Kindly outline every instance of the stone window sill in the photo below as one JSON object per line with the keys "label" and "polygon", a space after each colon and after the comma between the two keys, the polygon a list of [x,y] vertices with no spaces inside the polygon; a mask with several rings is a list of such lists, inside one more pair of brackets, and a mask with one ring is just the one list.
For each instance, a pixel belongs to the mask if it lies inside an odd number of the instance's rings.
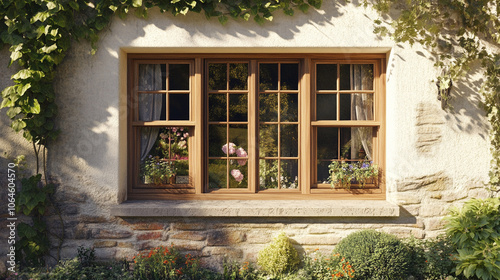
{"label": "stone window sill", "polygon": [[399,206],[384,200],[199,200],[195,201],[183,200],[170,200],[154,201],[143,200],[139,201],[127,201],[115,206],[111,207],[111,215],[121,217],[399,217]]}

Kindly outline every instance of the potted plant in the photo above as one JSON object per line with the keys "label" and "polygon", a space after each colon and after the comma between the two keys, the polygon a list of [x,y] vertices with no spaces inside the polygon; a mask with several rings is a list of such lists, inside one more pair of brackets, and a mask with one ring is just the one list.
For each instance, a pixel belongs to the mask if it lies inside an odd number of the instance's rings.
{"label": "potted plant", "polygon": [[333,161],[329,166],[329,174],[330,172],[329,180],[332,187],[337,188],[341,188],[350,189],[352,183],[357,182],[361,187],[365,187],[366,183],[372,181],[376,184],[379,173],[377,165],[367,161],[353,162],[350,163],[343,160],[338,161]]}
{"label": "potted plant", "polygon": [[146,160],[142,168],[142,173],[144,177],[144,183],[149,184],[159,185],[172,183],[171,181],[174,177],[176,173],[175,167],[172,161],[164,158],[160,158],[159,156],[154,156],[154,157],[150,155]]}

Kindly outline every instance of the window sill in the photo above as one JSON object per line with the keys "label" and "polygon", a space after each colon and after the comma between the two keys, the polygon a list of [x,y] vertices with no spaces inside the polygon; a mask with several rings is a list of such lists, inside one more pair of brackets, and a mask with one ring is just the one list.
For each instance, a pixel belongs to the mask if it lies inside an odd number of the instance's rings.
{"label": "window sill", "polygon": [[199,200],[195,201],[179,200],[165,200],[161,201],[127,201],[111,208],[111,215],[121,217],[399,217],[399,206],[383,200],[268,200]]}

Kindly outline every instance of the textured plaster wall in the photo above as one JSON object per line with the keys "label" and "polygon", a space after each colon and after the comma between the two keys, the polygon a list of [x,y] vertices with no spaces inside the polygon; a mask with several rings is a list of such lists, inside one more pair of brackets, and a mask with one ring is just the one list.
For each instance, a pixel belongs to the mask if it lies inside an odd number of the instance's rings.
{"label": "textured plaster wall", "polygon": [[[310,10],[308,14],[297,13],[292,17],[277,14],[274,21],[261,26],[253,22],[229,21],[224,27],[215,19],[207,21],[204,15],[174,16],[152,10],[147,21],[130,16],[125,20],[115,19],[106,31],[102,32],[97,55],[89,55],[90,46],[84,42],[74,44],[60,68],[55,84],[60,112],[57,125],[61,131],[60,138],[49,148],[49,173],[59,184],[59,197],[66,219],[67,240],[64,248],[66,257],[74,254],[78,245],[112,248],[100,251],[102,257],[121,256],[148,246],[143,240],[183,240],[189,244],[206,244],[198,248],[207,254],[215,254],[208,241],[215,227],[203,225],[202,220],[162,220],[147,237],[137,231],[149,228],[136,228],[130,224],[142,224],[141,220],[125,221],[109,215],[109,208],[125,199],[126,125],[127,110],[124,104],[126,76],[126,54],[136,52],[284,52],[387,53],[386,119],[387,161],[386,165],[388,200],[402,206],[401,218],[373,221],[349,219],[320,219],[307,226],[302,219],[297,225],[291,218],[285,221],[263,220],[260,226],[239,219],[225,226],[221,219],[213,223],[237,232],[252,228],[251,236],[265,233],[267,237],[253,243],[266,243],[274,229],[284,229],[288,232],[311,246],[323,246],[327,249],[348,233],[342,229],[379,228],[402,235],[415,234],[419,237],[436,235],[442,227],[438,219],[452,203],[460,203],[468,196],[486,197],[486,192],[481,188],[487,180],[490,161],[488,127],[484,112],[480,108],[479,86],[482,80],[481,73],[474,71],[456,84],[452,93],[454,111],[450,113],[441,110],[433,80],[437,74],[432,56],[420,47],[394,43],[386,39],[380,40],[373,33],[374,12],[350,4],[342,5],[325,1],[321,11]],[[0,111],[0,153],[7,152],[12,155],[31,153],[30,146],[10,130],[5,108]],[[15,68],[7,68],[9,52],[5,49],[0,52],[0,84],[2,88],[10,84],[9,77],[15,72]],[[255,249],[238,251],[237,257],[253,256]],[[1,158],[0,177],[5,171],[7,159]],[[252,237],[235,235],[238,242],[245,242]]]}

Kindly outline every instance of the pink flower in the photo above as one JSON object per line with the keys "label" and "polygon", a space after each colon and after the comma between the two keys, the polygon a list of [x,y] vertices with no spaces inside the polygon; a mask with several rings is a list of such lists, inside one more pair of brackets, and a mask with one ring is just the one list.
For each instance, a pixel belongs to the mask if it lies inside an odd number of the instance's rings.
{"label": "pink flower", "polygon": [[172,132],[175,133],[176,133],[178,128],[176,127],[172,127]]}
{"label": "pink flower", "polygon": [[[235,150],[237,151],[235,151],[238,157],[247,157],[248,155],[246,151],[242,148],[241,147],[237,149]],[[237,161],[240,166],[244,166],[246,163],[246,159],[239,159],[241,160],[237,160]]]}
{"label": "pink flower", "polygon": [[235,149],[236,145],[233,143],[229,143],[229,151],[228,148],[228,144],[223,145],[222,147],[222,151],[226,154],[228,154],[228,151],[230,155],[235,153]]}
{"label": "pink flower", "polygon": [[188,138],[189,136],[189,132],[188,134],[187,132],[183,134],[184,139],[185,138]]}
{"label": "pink flower", "polygon": [[237,169],[233,169],[232,171],[231,169],[231,174],[237,182],[241,182],[243,180],[244,176],[241,172],[241,171]]}

